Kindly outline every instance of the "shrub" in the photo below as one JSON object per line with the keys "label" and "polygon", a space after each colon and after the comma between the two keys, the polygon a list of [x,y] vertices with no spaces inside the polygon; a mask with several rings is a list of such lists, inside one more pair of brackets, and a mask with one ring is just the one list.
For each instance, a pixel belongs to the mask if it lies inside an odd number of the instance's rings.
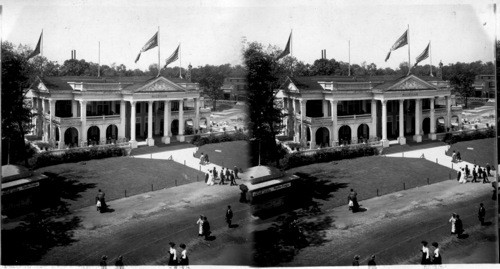
{"label": "shrub", "polygon": [[195,135],[191,141],[191,143],[199,147],[204,145],[207,144],[226,142],[234,141],[247,140],[249,139],[248,135],[242,132],[237,132],[233,134],[224,133],[219,135],[209,134],[211,135],[207,136],[202,137],[199,135]]}
{"label": "shrub", "polygon": [[467,141],[481,139],[495,137],[496,135],[495,131],[492,127],[484,129],[469,131],[467,131],[456,134],[447,133],[442,140],[442,141],[451,145],[452,144],[463,141]]}

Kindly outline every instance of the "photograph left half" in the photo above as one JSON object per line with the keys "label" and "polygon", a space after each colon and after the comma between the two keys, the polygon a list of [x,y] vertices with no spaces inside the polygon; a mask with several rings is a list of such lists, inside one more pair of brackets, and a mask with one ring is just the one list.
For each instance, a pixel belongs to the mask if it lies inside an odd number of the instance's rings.
{"label": "photograph left half", "polygon": [[2,28],[1,75],[2,160],[1,233],[1,265],[168,265],[183,268],[189,265],[250,265],[252,257],[251,220],[250,205],[240,202],[243,173],[250,167],[249,147],[246,70],[241,57],[244,35],[232,23],[243,10],[220,1],[207,6],[183,1],[151,2],[49,1],[5,1],[0,10]]}

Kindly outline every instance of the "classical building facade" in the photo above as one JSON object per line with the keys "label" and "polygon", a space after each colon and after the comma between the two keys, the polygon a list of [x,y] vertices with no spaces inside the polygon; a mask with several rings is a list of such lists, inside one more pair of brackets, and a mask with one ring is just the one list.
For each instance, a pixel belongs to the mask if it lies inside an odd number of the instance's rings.
{"label": "classical building facade", "polygon": [[155,145],[155,138],[160,142],[167,144],[173,140],[184,141],[186,135],[204,131],[210,119],[210,109],[204,108],[203,100],[200,96],[199,85],[182,79],[169,79],[161,76],[156,78],[144,77],[102,78],[68,77],[40,77],[27,94],[27,98],[31,99],[33,111],[35,112],[33,133],[46,141],[56,143],[59,148],[109,143],[117,141],[129,141],[132,147],[137,147],[138,141],[144,141],[150,146]]}
{"label": "classical building facade", "polygon": [[247,81],[246,77],[227,77],[229,78],[225,78],[223,86],[221,88],[223,92],[225,101],[226,100],[245,100],[246,93],[248,85],[247,86]]}
{"label": "classical building facade", "polygon": [[487,98],[495,98],[495,75],[477,75],[475,78],[473,85],[475,93],[474,92],[474,97]]}
{"label": "classical building facade", "polygon": [[405,144],[408,138],[420,143],[425,138],[435,140],[438,134],[452,128],[452,122],[459,127],[461,116],[461,108],[452,106],[452,96],[449,83],[435,77],[418,77],[414,75],[410,75],[403,77],[372,77],[366,78],[344,77],[289,77],[276,96],[282,99],[284,112],[288,115],[284,123],[286,134],[293,137],[295,142],[300,142],[304,145],[309,145],[311,149],[320,146],[324,147],[367,142],[380,139],[384,147],[389,147],[389,140],[397,140],[399,144]]}

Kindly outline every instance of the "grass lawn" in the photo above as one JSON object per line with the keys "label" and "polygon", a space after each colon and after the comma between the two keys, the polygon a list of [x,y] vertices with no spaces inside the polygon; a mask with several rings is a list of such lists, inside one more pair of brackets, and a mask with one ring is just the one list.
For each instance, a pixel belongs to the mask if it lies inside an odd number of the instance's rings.
{"label": "grass lawn", "polygon": [[[327,163],[321,163],[295,168],[287,171],[293,173],[299,172],[302,177],[307,177],[311,179],[317,193],[322,193],[316,200],[326,208],[331,208],[347,204],[347,196],[352,187],[358,194],[358,199],[363,200],[375,197],[378,189],[379,195],[383,195],[403,190],[403,187],[407,188],[413,188],[427,184],[428,177],[430,184],[446,180],[449,180],[450,174],[452,179],[456,179],[456,172],[450,169],[428,161],[424,159],[416,159],[376,156],[372,156]],[[369,207],[369,205],[361,203],[362,207]]]}
{"label": "grass lawn", "polygon": [[169,187],[174,187],[176,183],[179,185],[197,181],[197,176],[202,181],[204,174],[196,170],[172,161],[123,157],[117,157],[77,163],[70,163],[41,168],[37,171],[44,172],[49,172],[57,174],[61,183],[69,191],[73,192],[72,200],[68,200],[70,209],[77,209],[95,204],[95,197],[99,188],[105,192],[107,201],[123,198],[126,190],[128,196],[139,194],[151,191],[151,185],[156,190]]}
{"label": "grass lawn", "polygon": [[492,169],[495,169],[496,165],[494,165],[495,143],[495,138],[488,138],[482,139],[469,141],[459,142],[452,145],[450,149],[447,153],[448,156],[452,156],[454,150],[460,152],[462,160],[468,162],[477,164],[484,168],[488,162],[492,167]]}
{"label": "grass lawn", "polygon": [[233,141],[229,142],[211,144],[207,144],[200,147],[199,148],[195,155],[198,159],[201,153],[208,154],[210,162],[218,165],[232,169],[236,166],[239,168],[244,169],[250,167],[249,158],[249,145],[247,141]]}

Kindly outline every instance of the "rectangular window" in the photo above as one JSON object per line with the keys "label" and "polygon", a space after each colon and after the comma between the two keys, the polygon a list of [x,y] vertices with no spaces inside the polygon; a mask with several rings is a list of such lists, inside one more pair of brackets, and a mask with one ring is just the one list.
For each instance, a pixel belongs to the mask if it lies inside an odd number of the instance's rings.
{"label": "rectangular window", "polygon": [[141,113],[141,103],[137,102],[136,105],[136,113],[139,114]]}

